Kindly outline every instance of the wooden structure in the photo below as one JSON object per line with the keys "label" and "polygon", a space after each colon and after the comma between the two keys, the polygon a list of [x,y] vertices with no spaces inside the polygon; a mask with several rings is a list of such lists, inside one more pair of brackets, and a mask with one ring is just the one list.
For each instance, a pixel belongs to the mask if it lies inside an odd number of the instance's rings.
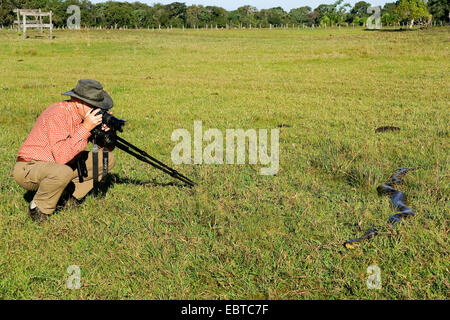
{"label": "wooden structure", "polygon": [[[42,33],[44,28],[49,28],[49,38],[52,39],[53,24],[52,23],[52,11],[48,12],[42,12],[41,9],[15,9],[14,11],[17,15],[17,20],[13,22],[17,27],[18,31],[22,30],[23,39],[26,39],[26,32],[28,28],[39,28]],[[43,23],[43,17],[49,17],[49,23]],[[30,20],[29,18],[27,21],[27,17],[31,17],[35,19]]]}

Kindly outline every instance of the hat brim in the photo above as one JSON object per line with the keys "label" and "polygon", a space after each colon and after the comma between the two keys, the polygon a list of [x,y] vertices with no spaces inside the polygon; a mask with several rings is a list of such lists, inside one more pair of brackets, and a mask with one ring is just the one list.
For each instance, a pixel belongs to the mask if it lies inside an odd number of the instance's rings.
{"label": "hat brim", "polygon": [[95,107],[96,107],[107,110],[112,108],[113,106],[113,101],[111,97],[104,91],[103,92],[103,100],[97,101],[88,99],[84,97],[78,95],[72,90],[61,94],[73,97],[74,97],[83,101]]}

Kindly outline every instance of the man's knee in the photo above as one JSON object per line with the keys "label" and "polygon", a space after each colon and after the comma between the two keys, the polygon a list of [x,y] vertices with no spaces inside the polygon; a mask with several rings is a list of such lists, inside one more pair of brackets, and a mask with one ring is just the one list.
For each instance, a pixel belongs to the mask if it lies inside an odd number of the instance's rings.
{"label": "man's knee", "polygon": [[22,187],[27,190],[29,190],[36,191],[39,185],[35,182],[27,181],[26,177],[28,174],[29,170],[24,163],[18,162],[17,162],[14,167],[13,172],[13,176],[15,181]]}
{"label": "man's knee", "polygon": [[54,170],[47,178],[54,180],[58,184],[63,185],[67,185],[72,179],[74,174],[72,168],[66,165],[57,165]]}

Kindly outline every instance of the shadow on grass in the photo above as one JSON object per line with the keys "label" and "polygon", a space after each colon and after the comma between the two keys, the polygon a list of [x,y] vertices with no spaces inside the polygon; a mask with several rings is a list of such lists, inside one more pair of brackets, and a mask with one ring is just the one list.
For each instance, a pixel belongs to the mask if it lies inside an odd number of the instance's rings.
{"label": "shadow on grass", "polygon": [[425,30],[429,28],[425,27],[417,27],[419,28],[415,28],[411,29],[407,28],[389,29],[390,28],[382,29],[364,29],[364,31],[373,32],[411,32],[419,30]]}
{"label": "shadow on grass", "polygon": [[373,32],[401,32],[414,31],[414,29],[405,29],[402,28],[398,29],[364,29],[364,31]]}
{"label": "shadow on grass", "polygon": [[106,178],[104,182],[101,183],[101,185],[100,189],[105,189],[105,191],[115,184],[129,184],[143,186],[159,186],[163,187],[172,186],[176,186],[183,187],[184,185],[180,183],[171,182],[165,183],[158,182],[154,180],[150,181],[144,181],[136,179],[132,179],[125,177],[121,177],[116,174],[109,174]]}

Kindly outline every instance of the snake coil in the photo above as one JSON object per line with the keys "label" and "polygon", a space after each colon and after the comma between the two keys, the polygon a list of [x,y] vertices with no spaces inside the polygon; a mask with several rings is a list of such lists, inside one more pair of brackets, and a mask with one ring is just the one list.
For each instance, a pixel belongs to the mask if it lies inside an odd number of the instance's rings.
{"label": "snake coil", "polygon": [[[394,185],[403,183],[403,178],[405,174],[411,171],[421,168],[420,166],[415,168],[401,168],[396,171],[390,178],[387,182],[377,187],[377,190],[380,195],[387,195],[390,197],[393,208],[399,212],[389,217],[387,223],[393,226],[399,222],[404,218],[414,216],[413,210],[405,205],[405,195],[404,193],[393,188]],[[360,245],[364,240],[372,239],[374,237],[379,234],[376,227],[371,227],[362,237],[348,240],[344,243],[344,247],[349,248],[353,248]]]}

